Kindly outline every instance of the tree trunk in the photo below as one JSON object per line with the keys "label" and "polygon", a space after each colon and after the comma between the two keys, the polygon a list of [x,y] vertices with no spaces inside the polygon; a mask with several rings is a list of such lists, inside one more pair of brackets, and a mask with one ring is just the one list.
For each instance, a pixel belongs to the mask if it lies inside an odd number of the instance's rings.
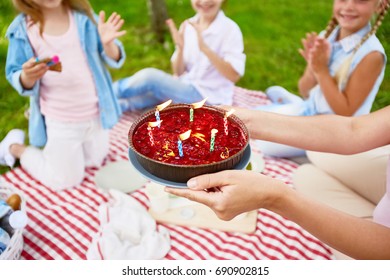
{"label": "tree trunk", "polygon": [[165,22],[167,18],[167,10],[165,0],[147,0],[148,4],[149,12],[151,19],[152,29],[156,36],[157,41],[161,43],[165,42],[164,41],[164,34],[166,30],[165,26]]}

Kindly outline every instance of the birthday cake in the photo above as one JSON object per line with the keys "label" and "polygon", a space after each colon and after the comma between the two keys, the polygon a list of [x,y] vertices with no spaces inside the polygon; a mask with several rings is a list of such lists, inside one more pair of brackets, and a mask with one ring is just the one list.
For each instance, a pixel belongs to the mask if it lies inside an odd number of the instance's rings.
{"label": "birthday cake", "polygon": [[175,104],[157,113],[153,110],[148,112],[135,121],[129,131],[129,146],[135,153],[140,164],[148,171],[158,177],[177,182],[184,182],[197,175],[233,168],[241,159],[243,153],[248,144],[249,137],[247,129],[242,121],[234,115],[228,116],[223,109],[211,106],[204,106],[191,111],[191,104]]}

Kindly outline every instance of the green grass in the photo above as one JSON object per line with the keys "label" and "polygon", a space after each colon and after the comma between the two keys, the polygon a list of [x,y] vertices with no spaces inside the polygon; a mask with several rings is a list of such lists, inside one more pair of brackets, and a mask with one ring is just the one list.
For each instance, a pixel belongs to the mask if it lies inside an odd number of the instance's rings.
{"label": "green grass", "polygon": [[[310,1],[272,0],[248,0],[242,1],[230,0],[225,8],[225,13],[240,25],[243,33],[247,59],[245,76],[239,81],[238,86],[256,90],[262,90],[272,85],[281,85],[293,92],[297,92],[297,82],[303,71],[305,65],[304,61],[297,52],[301,45],[301,38],[305,36],[306,32],[314,31],[319,32],[326,26],[331,14],[333,1],[325,0]],[[128,1],[120,1],[92,0],[91,3],[96,12],[102,9],[108,14],[114,11],[118,11],[126,21],[125,26],[127,33],[121,40],[125,46],[127,54],[127,60],[123,69],[111,71],[114,79],[128,76],[145,67],[154,67],[170,71],[169,59],[173,51],[173,46],[167,33],[165,45],[156,43],[150,29],[146,0]],[[28,99],[19,96],[5,80],[4,67],[7,49],[7,42],[4,37],[6,29],[16,14],[9,0],[0,0],[0,60],[3,64],[0,68],[0,110],[1,114],[0,123],[0,140],[13,127],[27,128],[27,121],[23,116],[23,112],[28,106]],[[169,16],[173,18],[177,24],[194,14],[190,4],[190,0],[166,0]],[[382,86],[373,106],[373,111],[390,104],[390,84],[388,67]],[[390,27],[389,18],[386,18],[377,35],[390,55]],[[5,172],[0,167],[0,173]]]}

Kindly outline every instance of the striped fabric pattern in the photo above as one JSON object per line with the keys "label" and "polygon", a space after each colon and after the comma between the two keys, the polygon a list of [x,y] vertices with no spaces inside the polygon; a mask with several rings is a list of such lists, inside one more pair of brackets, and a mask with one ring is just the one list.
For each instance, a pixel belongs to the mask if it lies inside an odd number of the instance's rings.
{"label": "striped fabric pattern", "polygon": [[[21,168],[16,168],[0,176],[8,183],[23,192],[27,203],[29,222],[24,232],[24,248],[21,259],[67,260],[72,259],[77,260],[86,259],[86,254],[95,233],[99,230],[98,209],[99,205],[108,201],[109,197],[105,191],[96,187],[94,179],[97,169],[88,169],[85,179],[81,184],[65,191],[56,192],[38,182]],[[261,208],[258,212],[256,231],[252,234],[234,233],[165,224],[158,224],[158,229],[165,228],[169,230],[171,239],[171,249],[164,259],[278,259],[334,259],[330,249],[317,239],[294,223],[278,215]],[[128,150],[127,135],[130,125],[140,113],[127,113],[110,133],[110,151],[105,163],[128,159]],[[277,178],[291,185],[291,175],[298,165],[288,160],[269,158],[265,158],[266,162],[264,174]],[[261,92],[235,87],[234,105],[248,108],[253,106],[268,103],[265,95]],[[130,194],[134,198],[147,209],[150,205],[143,188]]]}

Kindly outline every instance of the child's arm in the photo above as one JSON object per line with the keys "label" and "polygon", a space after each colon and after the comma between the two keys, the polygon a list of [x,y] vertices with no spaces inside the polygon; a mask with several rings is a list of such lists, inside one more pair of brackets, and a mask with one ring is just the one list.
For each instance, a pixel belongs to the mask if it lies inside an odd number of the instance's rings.
{"label": "child's arm", "polygon": [[304,73],[299,80],[298,85],[300,95],[305,98],[308,98],[311,89],[318,84],[313,72],[308,63],[309,59],[309,55],[310,51],[314,45],[315,40],[318,36],[316,32],[306,33],[306,37],[301,40],[303,49],[299,49],[299,53],[300,53],[307,63]]}
{"label": "child's arm", "polygon": [[205,54],[213,65],[221,74],[234,83],[238,82],[238,81],[241,77],[240,75],[233,67],[230,63],[226,61],[217,54],[206,45],[203,39],[200,28],[198,27],[197,23],[190,22],[190,24],[194,27],[197,32],[198,41],[200,50]]}
{"label": "child's arm", "polygon": [[318,84],[316,79],[312,71],[309,66],[306,66],[304,73],[301,77],[298,82],[298,87],[300,95],[304,98],[308,98],[311,89]]}
{"label": "child's arm", "polygon": [[238,82],[241,77],[232,66],[231,64],[220,57],[212,50],[206,45],[204,44],[201,49],[202,52],[207,56],[210,61],[219,72],[228,79],[232,82],[234,83]]}
{"label": "child's arm", "polygon": [[380,74],[384,63],[383,55],[378,52],[373,52],[369,54],[359,63],[350,77],[345,88],[344,92],[340,92],[338,85],[334,77],[331,76],[328,67],[328,61],[324,57],[323,53],[328,47],[325,39],[318,39],[311,53],[310,65],[325,97],[329,105],[336,114],[350,116],[354,114],[368,96],[375,83],[376,80]]}
{"label": "child's arm", "polygon": [[169,18],[166,22],[172,37],[172,39],[175,45],[175,55],[173,59],[171,61],[172,70],[175,75],[179,76],[183,74],[185,70],[184,57],[183,59],[184,41],[184,32],[188,21],[184,21],[181,25],[179,30],[177,30],[176,26],[173,20]]}
{"label": "child's arm", "polygon": [[115,44],[114,40],[124,35],[127,32],[124,30],[120,31],[120,30],[124,23],[124,19],[121,19],[120,15],[114,12],[105,22],[105,12],[101,11],[99,14],[98,30],[102,43],[104,50],[108,57],[116,61],[119,61],[121,57],[121,53],[119,47]]}

